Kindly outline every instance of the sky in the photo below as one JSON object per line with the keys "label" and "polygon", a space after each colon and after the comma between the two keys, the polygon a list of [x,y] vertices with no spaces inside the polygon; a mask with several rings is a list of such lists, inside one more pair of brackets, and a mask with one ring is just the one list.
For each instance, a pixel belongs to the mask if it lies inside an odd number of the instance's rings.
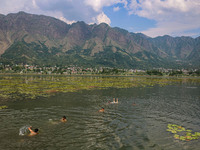
{"label": "sky", "polygon": [[200,36],[200,0],[0,0],[0,14],[6,15],[10,13],[16,13],[22,11],[33,14],[40,14],[54,17],[59,19],[69,24],[79,21],[83,21],[89,24],[99,24],[103,22],[108,24],[112,27],[117,27],[122,28],[131,32],[138,33],[142,33],[148,36],[153,37],[168,35],[175,37],[180,36],[187,36],[196,37]]}

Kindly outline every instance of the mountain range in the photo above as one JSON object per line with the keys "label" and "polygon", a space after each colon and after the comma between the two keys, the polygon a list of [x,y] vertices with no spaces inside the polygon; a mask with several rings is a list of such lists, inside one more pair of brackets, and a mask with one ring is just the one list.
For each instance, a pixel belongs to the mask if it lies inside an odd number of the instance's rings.
{"label": "mountain range", "polygon": [[9,64],[29,64],[38,65],[59,66],[74,65],[86,67],[98,67],[96,66],[108,67],[140,69],[162,68],[200,68],[200,37],[195,38],[189,37],[172,37],[167,35],[154,38],[149,37],[141,33],[131,33],[126,30],[116,27],[111,27],[105,23],[89,25],[81,21],[69,25],[62,21],[52,17],[41,15],[29,14],[24,12],[15,13],[6,15],[0,15],[0,63]]}

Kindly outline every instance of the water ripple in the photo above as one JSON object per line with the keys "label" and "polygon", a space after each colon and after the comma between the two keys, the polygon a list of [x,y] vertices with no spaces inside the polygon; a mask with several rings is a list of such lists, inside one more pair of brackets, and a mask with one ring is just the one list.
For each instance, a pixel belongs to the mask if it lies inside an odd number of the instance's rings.
{"label": "water ripple", "polygon": [[[108,100],[112,100],[113,95],[105,95],[105,93],[113,93],[112,89],[91,91],[89,92],[85,91],[81,93],[74,93],[58,95],[45,99],[39,99],[35,101],[26,101],[7,103],[10,108],[0,111],[0,118],[1,122],[0,127],[0,136],[1,142],[0,149],[55,149],[63,150],[70,149],[92,150],[101,149],[130,149],[139,150],[143,149],[151,150],[160,149],[173,150],[190,149],[197,150],[200,145],[198,140],[186,143],[180,142],[174,139],[172,135],[166,131],[167,123],[179,124],[195,131],[199,131],[200,121],[200,102],[198,88],[177,88],[176,86],[172,87],[156,87],[149,89],[121,89],[117,92],[123,96],[119,97],[119,104],[107,104]],[[23,136],[19,136],[19,130],[22,126],[31,124],[34,128],[39,128],[40,134],[34,137]],[[62,123],[59,121],[63,115],[67,115],[67,123]],[[99,113],[98,110],[102,107],[106,108],[104,113]],[[133,92],[137,91],[138,95]],[[186,89],[191,91],[185,91]],[[124,93],[129,93],[125,95]],[[136,105],[131,104],[136,103]]]}

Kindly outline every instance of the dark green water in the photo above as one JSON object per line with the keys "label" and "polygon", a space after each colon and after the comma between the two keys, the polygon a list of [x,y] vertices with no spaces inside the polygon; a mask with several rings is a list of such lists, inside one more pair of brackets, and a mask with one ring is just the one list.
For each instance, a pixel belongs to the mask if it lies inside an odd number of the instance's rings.
{"label": "dark green water", "polygon": [[[104,149],[139,150],[143,149],[148,150],[199,150],[200,144],[200,139],[191,141],[183,141],[175,140],[172,133],[166,131],[168,123],[181,125],[196,132],[200,132],[200,86],[194,83],[181,83],[183,84],[170,85],[163,87],[155,86],[151,88],[146,87],[142,88],[114,89],[116,88],[100,90],[87,90],[79,92],[71,93],[58,94],[49,98],[39,98],[35,100],[26,100],[7,102],[3,103],[9,107],[0,111],[0,149],[5,150],[12,150],[16,149],[29,150],[35,149],[42,150],[87,150]],[[19,136],[19,129],[26,125],[31,125],[35,128],[39,128],[40,132],[38,135],[32,137],[26,136]],[[58,122],[63,115],[67,115],[67,123],[51,123],[50,119],[54,120],[54,122]],[[120,104],[107,104],[108,101],[113,99],[113,97],[118,97]],[[104,114],[97,111],[102,107],[106,108]],[[131,105],[136,102],[136,106]]]}

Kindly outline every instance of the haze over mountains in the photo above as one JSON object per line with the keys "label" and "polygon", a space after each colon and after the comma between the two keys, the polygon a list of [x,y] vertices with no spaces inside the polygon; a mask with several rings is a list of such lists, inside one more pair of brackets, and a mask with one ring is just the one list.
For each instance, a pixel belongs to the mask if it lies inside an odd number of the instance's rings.
{"label": "haze over mountains", "polygon": [[0,15],[0,62],[8,64],[27,64],[48,65],[52,66],[59,65],[65,66],[66,65],[75,65],[87,67],[93,67],[98,66],[122,68],[145,69],[152,69],[153,67],[176,68],[200,68],[200,37],[196,38],[186,37],[175,37],[165,36],[153,38],[145,36],[144,34],[135,34],[119,28],[112,28],[106,24],[103,23],[98,25],[97,24],[89,25],[83,22],[78,22],[71,25],[54,18],[48,16],[28,14],[24,12],[20,12],[15,14]]}

